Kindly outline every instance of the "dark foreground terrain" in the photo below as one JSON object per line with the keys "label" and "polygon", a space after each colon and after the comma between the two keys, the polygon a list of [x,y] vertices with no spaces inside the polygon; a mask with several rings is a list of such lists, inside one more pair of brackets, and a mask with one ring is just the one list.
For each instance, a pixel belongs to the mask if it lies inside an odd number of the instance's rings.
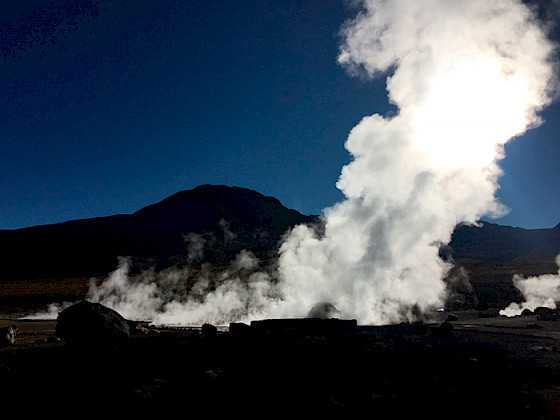
{"label": "dark foreground terrain", "polygon": [[149,334],[131,336],[118,346],[74,346],[54,341],[55,321],[2,320],[0,326],[16,323],[20,331],[16,345],[0,348],[0,393],[3,403],[8,402],[22,412],[37,411],[44,413],[80,415],[96,412],[111,414],[121,411],[131,414],[157,414],[177,413],[184,417],[200,413],[205,416],[236,415],[267,417],[271,415],[355,416],[363,414],[373,417],[409,418],[420,415],[430,418],[511,418],[560,418],[560,354],[558,348],[560,321],[539,321],[535,317],[497,318],[480,318],[466,312],[453,322],[452,336],[438,338],[433,332],[434,325],[401,325],[382,327],[359,326],[345,330],[323,331],[307,327],[258,329],[242,325],[223,331],[192,329],[152,329]]}

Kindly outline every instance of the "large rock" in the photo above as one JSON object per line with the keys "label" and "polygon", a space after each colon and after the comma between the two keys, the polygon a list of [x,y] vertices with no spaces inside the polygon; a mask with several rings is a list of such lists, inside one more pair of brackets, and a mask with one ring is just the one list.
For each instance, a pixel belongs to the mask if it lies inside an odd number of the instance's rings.
{"label": "large rock", "polygon": [[335,306],[330,303],[326,302],[320,302],[311,309],[308,314],[308,318],[315,318],[324,319],[333,318],[339,315],[340,313]]}
{"label": "large rock", "polygon": [[79,344],[96,344],[100,345],[113,344],[119,344],[128,338],[130,334],[129,322],[117,312],[100,304],[86,301],[82,301],[67,308],[59,313],[56,326],[56,335],[62,340],[68,343]]}
{"label": "large rock", "polygon": [[217,333],[217,327],[211,324],[206,323],[202,325],[201,332],[203,336],[212,338],[216,337]]}

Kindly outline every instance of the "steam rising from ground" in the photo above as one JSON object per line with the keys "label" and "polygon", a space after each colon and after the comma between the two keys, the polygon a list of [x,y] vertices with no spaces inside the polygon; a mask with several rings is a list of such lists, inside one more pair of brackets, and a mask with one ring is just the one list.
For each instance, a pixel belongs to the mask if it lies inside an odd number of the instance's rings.
{"label": "steam rising from ground", "polygon": [[226,322],[267,317],[304,317],[317,303],[326,302],[334,305],[340,316],[356,318],[360,323],[387,323],[414,319],[417,314],[443,305],[447,292],[443,279],[452,267],[438,257],[439,245],[448,243],[457,222],[475,223],[483,215],[501,215],[506,210],[494,199],[501,171],[496,162],[503,157],[503,144],[539,123],[537,112],[550,101],[554,69],[550,59],[553,48],[529,10],[521,1],[508,0],[403,0],[395,1],[367,0],[361,2],[362,11],[342,28],[343,40],[338,61],[352,73],[368,77],[386,76],[389,100],[399,108],[398,114],[389,118],[377,114],[366,117],[351,131],[345,145],[354,160],[343,168],[337,186],[345,195],[345,200],[324,211],[325,231],[320,237],[312,227],[301,225],[294,228],[281,245],[277,271],[262,272],[249,253],[239,256],[214,289],[210,288],[211,279],[201,274],[189,295],[170,295],[165,290],[176,290],[184,273],[172,272],[157,285],[153,273],[147,273],[146,281],[129,282],[127,261],[123,261],[106,283],[91,290],[90,299],[107,304],[130,318],[148,318],[164,323]]}
{"label": "steam rising from ground", "polygon": [[501,172],[496,162],[503,157],[503,143],[539,123],[536,112],[549,102],[553,67],[549,62],[552,47],[527,8],[517,1],[364,1],[364,11],[345,26],[339,62],[351,70],[373,76],[394,70],[387,82],[389,98],[399,109],[399,114],[390,119],[377,115],[364,118],[350,133],[346,145],[354,160],[343,169],[337,185],[345,194],[346,200],[325,211],[326,235],[319,240],[306,226],[297,226],[282,246],[280,261],[280,273],[286,297],[279,315],[299,314],[316,302],[331,301],[344,316],[351,316],[368,323],[384,323],[413,319],[415,313],[442,305],[447,293],[442,279],[451,267],[438,258],[438,244],[448,243],[457,222],[474,222],[484,215],[499,215],[505,211],[494,197]]}
{"label": "steam rising from ground", "polygon": [[270,275],[260,267],[258,259],[249,251],[241,251],[229,267],[218,271],[207,265],[203,265],[201,270],[193,275],[192,268],[176,269],[169,269],[159,273],[145,272],[138,276],[129,276],[130,263],[129,259],[121,259],[118,269],[110,275],[108,279],[99,285],[92,284],[87,296],[88,300],[101,303],[114,309],[128,319],[139,320],[150,320],[155,324],[178,325],[200,325],[206,322],[221,325],[234,321],[247,321],[263,315],[263,307],[280,297]]}
{"label": "steam rising from ground", "polygon": [[560,301],[560,254],[555,258],[559,269],[558,274],[547,274],[535,277],[525,278],[519,275],[515,275],[513,279],[514,284],[523,294],[525,301],[521,303],[512,302],[508,307],[500,311],[500,315],[504,315],[509,317],[519,315],[526,309],[533,311],[539,307],[546,307],[552,309],[556,309],[556,302]]}

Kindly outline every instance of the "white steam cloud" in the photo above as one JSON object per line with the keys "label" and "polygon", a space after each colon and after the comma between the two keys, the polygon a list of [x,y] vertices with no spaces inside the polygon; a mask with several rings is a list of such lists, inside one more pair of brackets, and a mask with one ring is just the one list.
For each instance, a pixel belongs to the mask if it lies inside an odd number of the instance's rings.
{"label": "white steam cloud", "polygon": [[[458,222],[474,223],[484,215],[501,215],[506,210],[494,199],[501,171],[497,163],[504,155],[503,144],[540,122],[536,113],[551,101],[555,71],[551,58],[554,49],[530,10],[519,0],[367,0],[360,2],[361,12],[343,26],[339,62],[351,72],[372,77],[386,75],[389,100],[398,107],[398,114],[390,118],[375,114],[364,118],[350,133],[345,145],[354,160],[343,168],[337,187],[345,194],[345,200],[324,211],[325,231],[320,237],[311,226],[299,225],[287,235],[281,247],[277,270],[264,272],[250,253],[242,253],[230,268],[220,273],[199,273],[192,288],[182,284],[188,272],[148,273],[132,282],[127,273],[128,264],[125,260],[106,283],[92,288],[89,298],[111,306],[130,318],[152,319],[156,323],[194,324],[205,322],[222,323],[268,317],[304,317],[317,303],[332,304],[340,317],[356,318],[360,323],[389,323],[413,319],[417,313],[443,306],[447,291],[443,279],[452,267],[438,258],[439,245],[448,243]],[[188,237],[194,255],[204,247],[194,237]],[[177,293],[179,285],[190,292]]]}
{"label": "white steam cloud", "polygon": [[346,146],[354,160],[343,169],[337,186],[345,193],[346,200],[325,211],[326,233],[320,240],[305,226],[297,227],[282,246],[280,273],[286,295],[279,315],[295,315],[321,300],[332,302],[344,316],[352,316],[365,323],[387,323],[414,318],[414,309],[422,311],[441,306],[446,295],[443,279],[450,268],[438,256],[439,244],[448,243],[457,222],[475,223],[482,215],[500,215],[504,210],[495,198],[500,170],[496,162],[503,157],[503,144],[540,122],[536,113],[549,102],[554,72],[550,60],[553,48],[528,9],[520,1],[486,0],[456,1],[376,1],[362,2],[364,10],[343,28],[344,39],[338,61],[353,71],[364,70],[370,76],[393,71],[387,82],[389,98],[399,109],[399,114],[390,119],[377,115],[364,118],[350,133]]}
{"label": "white steam cloud", "polygon": [[264,308],[279,298],[279,294],[269,274],[259,267],[259,260],[249,251],[241,251],[227,269],[218,270],[205,264],[197,273],[193,273],[191,268],[177,269],[173,268],[157,273],[149,271],[136,276],[129,275],[130,263],[128,259],[121,259],[119,266],[100,286],[93,282],[86,297],[89,301],[101,303],[115,310],[129,320],[150,320],[153,324],[178,325],[200,325],[207,322],[222,325],[235,321],[246,322],[263,316]]}
{"label": "white steam cloud", "polygon": [[508,307],[500,311],[500,315],[511,317],[519,315],[526,309],[533,311],[539,307],[544,307],[552,309],[556,309],[556,303],[560,302],[560,254],[555,258],[559,269],[558,274],[547,274],[539,276],[526,278],[516,274],[513,279],[514,285],[520,290],[526,300],[521,303],[512,302]]}

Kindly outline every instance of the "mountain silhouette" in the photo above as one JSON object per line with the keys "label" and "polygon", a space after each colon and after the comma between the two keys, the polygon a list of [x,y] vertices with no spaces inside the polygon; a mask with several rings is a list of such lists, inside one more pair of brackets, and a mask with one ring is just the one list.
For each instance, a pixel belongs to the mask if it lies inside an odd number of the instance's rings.
{"label": "mountain silhouette", "polygon": [[115,269],[119,256],[130,257],[137,268],[151,268],[160,269],[173,265],[182,265],[193,261],[189,256],[189,240],[194,233],[197,240],[205,245],[205,261],[217,264],[224,264],[245,248],[261,258],[267,258],[274,254],[279,240],[286,231],[299,223],[314,223],[318,221],[318,216],[307,216],[285,207],[276,199],[245,188],[223,186],[203,185],[190,190],[179,192],[155,204],[147,206],[132,214],[69,221],[63,223],[0,231],[0,262],[3,268],[3,279],[26,279],[51,277],[94,276],[104,276]]}
{"label": "mountain silhouette", "polygon": [[485,222],[478,226],[472,226],[461,224],[456,227],[450,244],[451,254],[454,259],[493,262],[503,262],[519,260],[553,260],[560,251],[560,224],[550,229],[525,229],[517,227],[503,226]]}

